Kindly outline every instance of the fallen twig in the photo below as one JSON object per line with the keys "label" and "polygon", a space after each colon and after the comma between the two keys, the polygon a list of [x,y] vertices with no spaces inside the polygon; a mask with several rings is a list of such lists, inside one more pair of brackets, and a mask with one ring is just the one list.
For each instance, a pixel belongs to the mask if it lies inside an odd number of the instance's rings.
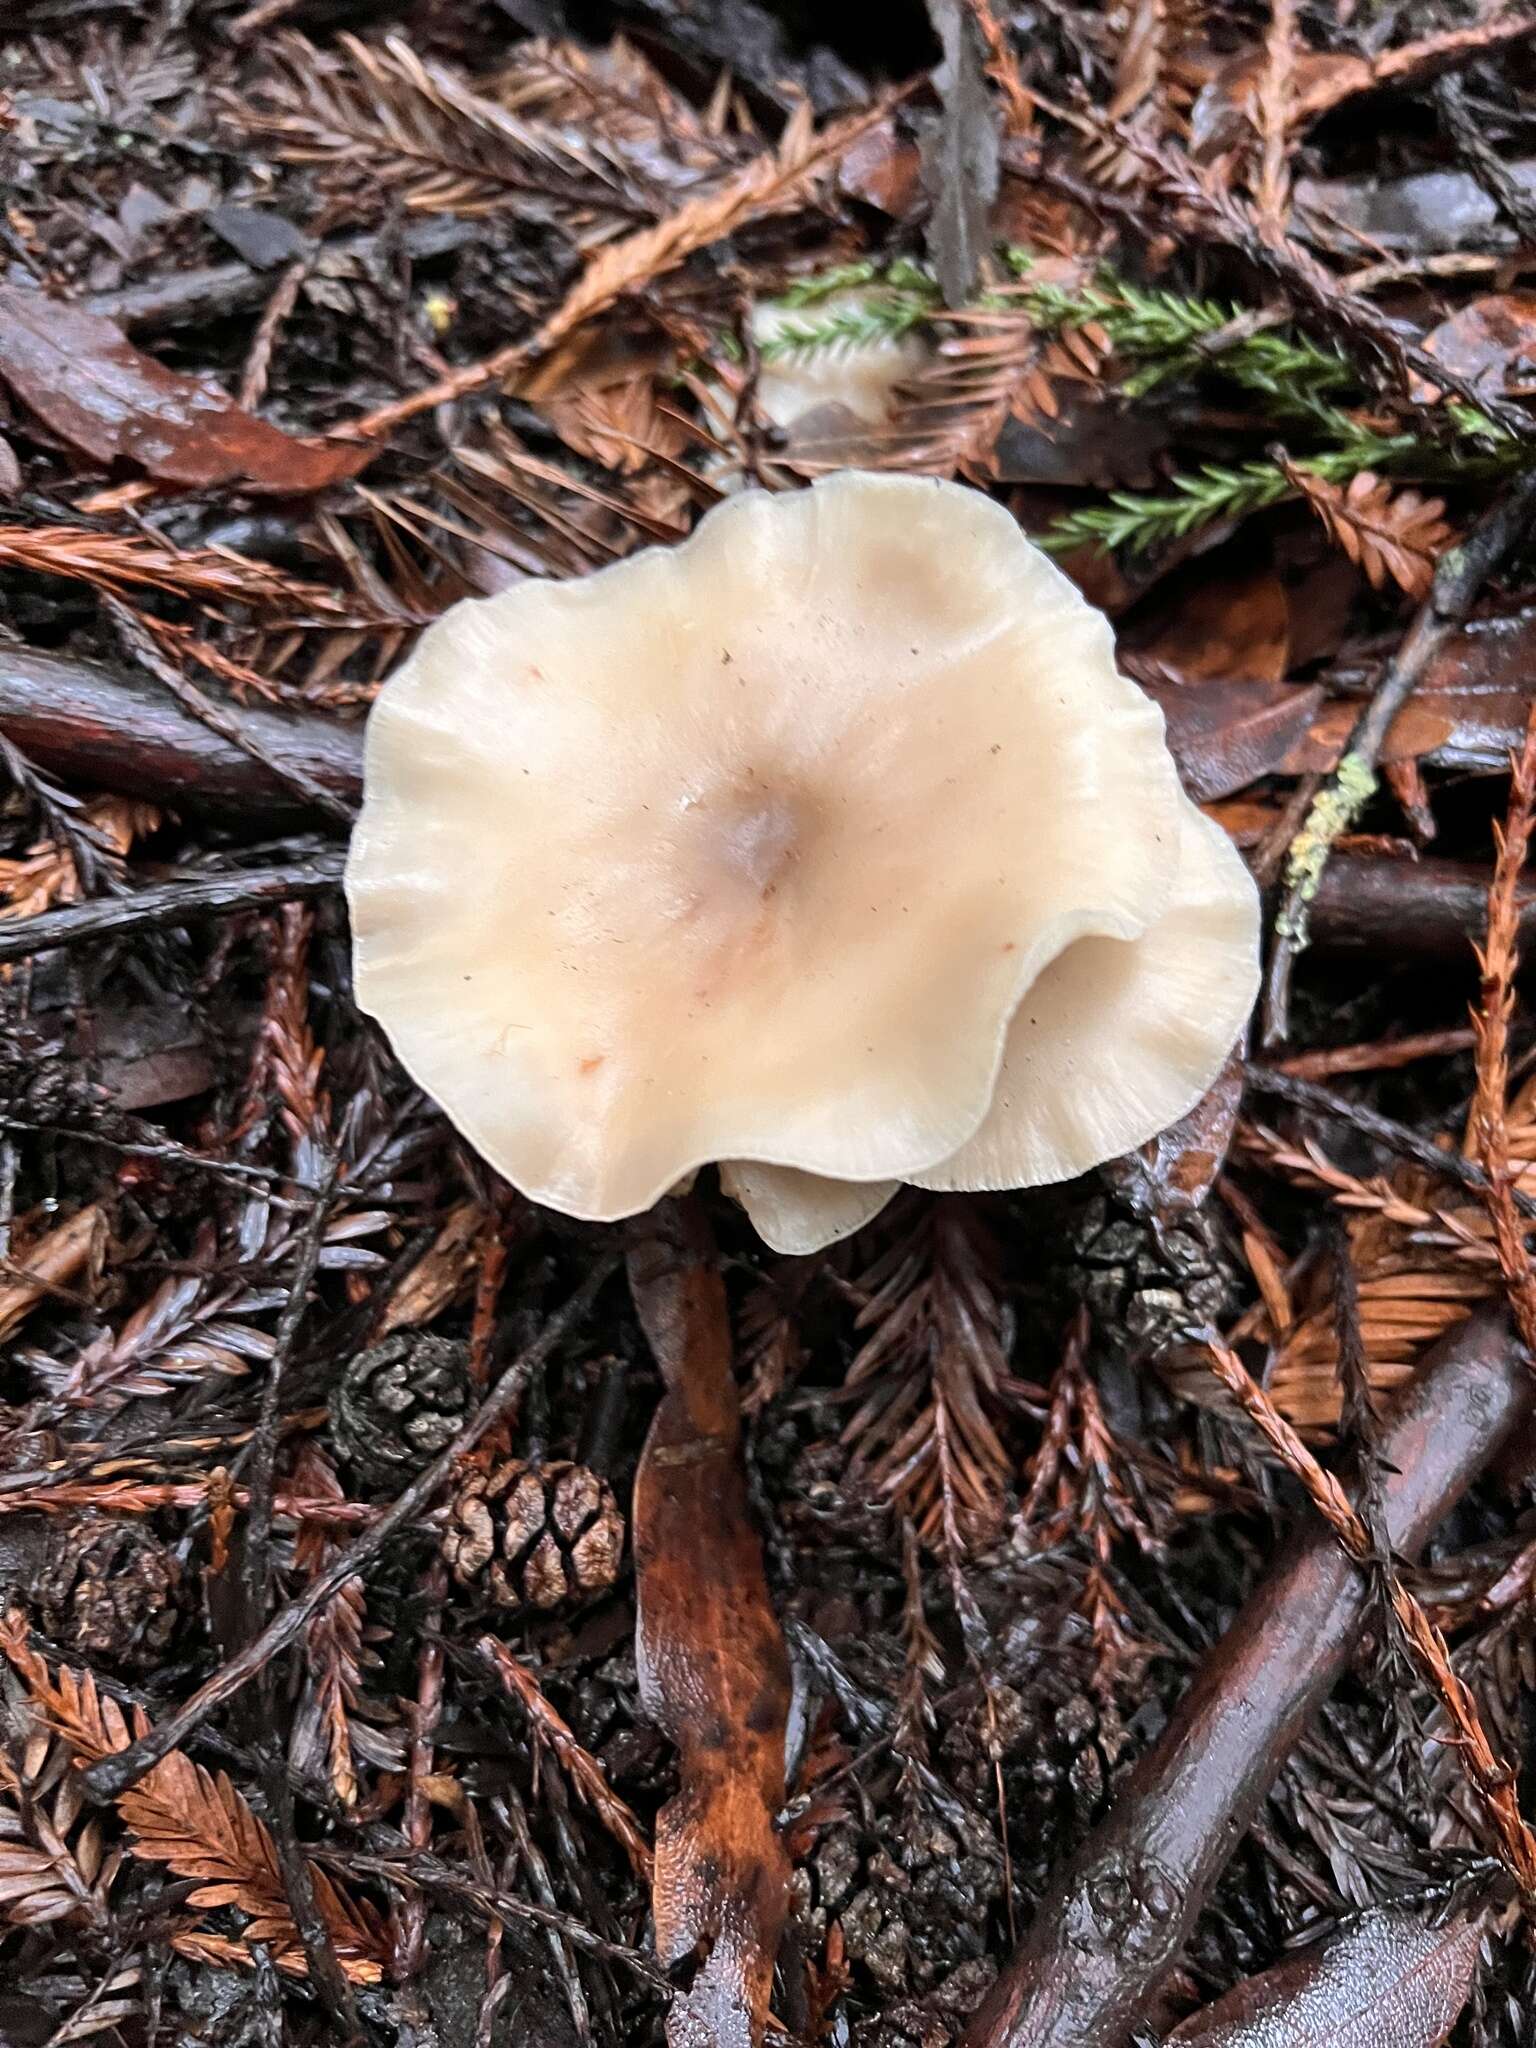
{"label": "fallen twig", "polygon": [[1288,1034],[1290,986],[1295,960],[1307,944],[1310,910],[1335,843],[1352,825],[1376,789],[1379,751],[1396,717],[1452,629],[1463,621],[1489,576],[1526,529],[1536,505],[1536,468],[1531,469],[1477,522],[1464,541],[1440,557],[1428,595],[1355,727],[1335,770],[1320,791],[1289,850],[1265,988],[1264,1039],[1272,1045]]}
{"label": "fallen twig", "polygon": [[351,1579],[362,1575],[396,1534],[421,1514],[464,1457],[491,1431],[520,1396],[530,1375],[541,1366],[564,1336],[582,1320],[619,1263],[617,1254],[600,1259],[563,1307],[548,1319],[539,1335],[511,1362],[493,1389],[458,1434],[371,1526],[361,1532],[301,1593],[278,1611],[259,1635],[201,1686],[188,1702],[120,1752],[102,1760],[83,1775],[91,1796],[103,1801],[117,1797],[187,1738],[218,1707],[241,1690],[271,1659],[301,1634],[309,1619]]}
{"label": "fallen twig", "polygon": [[490,1921],[520,1918],[558,1931],[570,1944],[604,1960],[623,1966],[663,1994],[671,1989],[665,1976],[644,1952],[608,1940],[596,1934],[576,1917],[541,1907],[514,1894],[472,1881],[432,1854],[381,1855],[321,1850],[315,1851],[316,1861],[349,1874],[382,1878],[388,1882],[417,1885],[445,1895],[462,1899]]}
{"label": "fallen twig", "polygon": [[[1536,204],[1525,187],[1493,147],[1468,103],[1462,78],[1452,72],[1439,78],[1434,89],[1438,114],[1465,163],[1526,245],[1536,244]],[[1524,32],[1529,34],[1536,24],[1524,22]]]}
{"label": "fallen twig", "polygon": [[[347,805],[361,796],[362,727],[315,715],[288,715],[254,706],[242,709],[241,730],[289,774],[272,769],[194,717],[161,690],[121,671],[0,641],[0,731],[35,765],[88,785],[126,792],[160,804],[262,814],[264,826],[317,813],[308,798],[296,798],[291,783],[293,771]],[[323,807],[333,831],[339,821]]]}
{"label": "fallen twig", "polygon": [[[1368,1607],[1368,1583],[1328,1529],[1305,1532],[1206,1659],[1159,1741],[1143,1756],[1119,1790],[1113,1810],[1048,1889],[1027,1935],[964,2036],[964,2048],[1123,2048],[1161,1979],[1176,1958],[1214,1880],[1246,1831],[1297,1736],[1348,1663]],[[1395,1551],[1411,1556],[1478,1472],[1536,1409],[1536,1388],[1503,1312],[1482,1311],[1440,1343],[1386,1417],[1382,1439],[1386,1525]]]}
{"label": "fallen twig", "polygon": [[[1453,1669],[1445,1639],[1394,1569],[1389,1571],[1387,1593],[1395,1618],[1426,1682],[1439,1693],[1445,1714],[1456,1733],[1456,1746],[1501,1857],[1528,1899],[1536,1894],[1536,1839],[1519,1811],[1513,1771],[1492,1749],[1471,1695]],[[1230,1349],[1212,1340],[1205,1346],[1209,1366],[1309,1496],[1350,1557],[1363,1567],[1378,1561],[1379,1554],[1367,1524],[1336,1479],[1324,1469]]]}
{"label": "fallen twig", "polygon": [[194,871],[122,896],[90,900],[37,914],[31,918],[0,921],[0,963],[31,957],[41,953],[154,930],[175,929],[204,916],[225,917],[330,893],[340,886],[345,857],[339,850],[323,849],[303,859],[264,867],[208,873]]}
{"label": "fallen twig", "polygon": [[[1279,1098],[1305,1110],[1343,1122],[1432,1173],[1481,1194],[1487,1194],[1490,1184],[1482,1168],[1473,1160],[1356,1101],[1316,1083],[1260,1062],[1249,1062],[1244,1071],[1245,1084],[1259,1092]],[[1536,1197],[1514,1188],[1513,1201],[1524,1214],[1536,1218]]]}
{"label": "fallen twig", "polygon": [[[140,284],[85,296],[81,302],[88,311],[113,320],[130,332],[195,325],[264,304],[271,291],[271,274],[240,260],[196,270],[173,270]],[[448,215],[392,221],[388,231],[339,236],[302,247],[329,265],[367,267],[387,255],[417,262],[449,255],[484,232],[477,222]]]}
{"label": "fallen twig", "polygon": [[244,713],[207,697],[159,648],[141,619],[129,606],[105,592],[100,601],[116,623],[126,646],[148,672],[156,676],[189,714],[247,756],[287,788],[295,799],[328,816],[347,829],[355,820],[355,805],[310,773],[307,766],[284,751],[272,751]]}
{"label": "fallen twig", "polygon": [[[1311,904],[1309,935],[1313,947],[1403,959],[1460,959],[1470,973],[1474,967],[1473,947],[1483,933],[1490,875],[1486,868],[1447,859],[1402,859],[1338,853],[1329,862]],[[1522,945],[1536,938],[1536,888],[1522,882],[1516,897]]]}
{"label": "fallen twig", "polygon": [[308,1975],[341,2042],[349,2048],[366,2040],[352,1991],[337,1954],[335,1943],[319,1904],[311,1862],[297,1836],[294,1793],[281,1753],[274,1743],[263,1750],[261,1778],[271,1820],[272,1843],[283,1888],[304,1953]]}

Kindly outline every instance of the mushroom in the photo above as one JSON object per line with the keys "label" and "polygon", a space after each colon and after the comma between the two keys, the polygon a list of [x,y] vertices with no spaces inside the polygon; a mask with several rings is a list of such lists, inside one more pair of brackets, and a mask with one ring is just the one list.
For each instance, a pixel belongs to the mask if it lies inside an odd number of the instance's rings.
{"label": "mushroom", "polygon": [[[899,387],[913,378],[932,358],[932,346],[914,329],[858,339],[861,317],[875,313],[894,296],[887,288],[848,287],[820,297],[810,315],[792,300],[762,302],[753,308],[749,324],[751,337],[763,358],[756,388],[756,401],[765,418],[788,433],[792,442],[834,430],[879,427],[890,419]],[[846,326],[850,340],[813,346],[795,346],[795,339],[809,324],[825,329]]]}
{"label": "mushroom", "polygon": [[1156,707],[1115,669],[1109,625],[983,493],[936,480],[845,472],[792,495],[744,494],[708,512],[690,539],[568,583],[531,582],[451,608],[384,688],[368,725],[364,808],[347,867],[359,1000],[381,1022],[406,1066],[494,1167],[535,1200],[593,1221],[630,1216],[712,1161],[770,1244],[809,1250],[859,1227],[903,1180],[931,1186],[1009,1186],[1068,1176],[1147,1138],[1188,1109],[1220,1067],[1252,1000],[1256,978],[1257,899],[1236,852],[1180,792]]}
{"label": "mushroom", "polygon": [[[903,1176],[914,1185],[940,1191],[1004,1190],[1064,1181],[1148,1141],[1183,1116],[1205,1091],[1243,1030],[1258,982],[1257,898],[1243,863],[1222,829],[1183,798],[1178,837],[1180,862],[1174,897],[1139,939],[1083,938],[1063,950],[1036,979],[1013,1016],[991,1105],[973,1137],[938,1165]],[[746,1208],[761,1236],[779,1251],[812,1251],[863,1226],[896,1191],[897,1182],[844,1183],[768,1165],[729,1162],[722,1166],[722,1184]]]}

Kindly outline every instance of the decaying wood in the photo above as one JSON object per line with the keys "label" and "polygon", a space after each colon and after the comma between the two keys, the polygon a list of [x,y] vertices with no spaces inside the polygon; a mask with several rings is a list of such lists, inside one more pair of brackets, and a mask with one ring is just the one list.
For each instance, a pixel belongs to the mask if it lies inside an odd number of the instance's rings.
{"label": "decaying wood", "polygon": [[[314,815],[289,786],[233,743],[199,721],[150,681],[105,666],[48,654],[0,640],[0,730],[36,766],[94,787],[122,790],[168,806],[250,814],[258,810],[264,829]],[[240,719],[269,755],[300,770],[303,776],[348,803],[361,794],[361,728],[335,720],[245,707]]]}
{"label": "decaying wood", "polygon": [[[1019,1947],[963,2038],[967,2048],[1122,2048],[1180,1949],[1213,1881],[1241,1840],[1286,1756],[1348,1663],[1367,1611],[1370,1586],[1327,1529],[1308,1527],[1204,1661],[1159,1741],[1137,1761],[1107,1818],[1055,1880]],[[1393,1549],[1410,1558],[1476,1475],[1536,1413],[1536,1380],[1503,1312],[1483,1312],[1443,1341],[1383,1424],[1383,1508]]]}
{"label": "decaying wood", "polygon": [[668,1201],[634,1227],[628,1264],[635,1305],[666,1384],[637,1474],[634,1505],[639,1684],[647,1711],[678,1749],[682,1787],[657,1818],[653,1902],[658,1956],[681,1983],[667,2022],[672,2048],[756,2048],[765,2027],[774,1963],[788,1907],[789,1862],[775,1825],[783,1800],[790,1671],[747,1502],[724,1285],[702,1213],[688,1201]]}
{"label": "decaying wood", "polygon": [[139,932],[181,927],[205,917],[231,916],[284,903],[298,902],[333,891],[340,885],[344,859],[340,853],[326,848],[303,860],[176,879],[117,896],[48,911],[12,924],[0,922],[0,962],[32,957],[56,949],[121,937]]}

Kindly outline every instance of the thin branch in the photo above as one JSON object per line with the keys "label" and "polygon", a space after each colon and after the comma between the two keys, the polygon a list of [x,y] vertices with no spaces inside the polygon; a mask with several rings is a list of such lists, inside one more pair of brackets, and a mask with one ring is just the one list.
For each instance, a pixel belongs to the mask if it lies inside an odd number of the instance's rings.
{"label": "thin branch", "polygon": [[193,872],[116,897],[68,905],[27,918],[0,922],[0,964],[58,949],[157,930],[179,928],[200,917],[230,917],[258,909],[332,893],[340,887],[346,857],[341,850],[323,849],[301,860],[256,868],[209,873]]}
{"label": "thin branch", "polygon": [[345,2048],[352,2048],[366,2039],[353,1993],[337,1954],[335,1943],[319,1904],[310,1860],[297,1836],[293,1788],[281,1754],[273,1747],[263,1750],[261,1777],[271,1819],[272,1840],[284,1891],[307,1964],[308,1977]]}
{"label": "thin branch", "polygon": [[1490,1745],[1473,1697],[1455,1671],[1443,1636],[1391,1565],[1391,1548],[1375,1546],[1365,1518],[1357,1511],[1334,1476],[1326,1471],[1229,1348],[1208,1337],[1203,1344],[1211,1370],[1256,1426],[1275,1454],[1303,1487],[1352,1560],[1363,1567],[1378,1563],[1386,1573],[1391,1609],[1424,1679],[1437,1693],[1456,1736],[1458,1753],[1479,1801],[1496,1850],[1528,1900],[1536,1897],[1536,1838],[1519,1810],[1513,1771]]}
{"label": "thin branch", "polygon": [[[1354,1100],[1318,1084],[1259,1062],[1249,1062],[1245,1068],[1245,1085],[1318,1115],[1339,1120],[1434,1174],[1485,1196],[1491,1187],[1485,1172],[1475,1161]],[[1516,1206],[1525,1214],[1536,1219],[1536,1198],[1517,1188],[1511,1191]]]}
{"label": "thin branch", "polygon": [[118,627],[125,642],[140,664],[163,683],[185,710],[289,787],[304,802],[350,828],[355,821],[354,806],[313,777],[302,764],[270,751],[246,719],[212,700],[160,652],[143,621],[131,608],[105,592],[100,599]]}
{"label": "thin branch", "polygon": [[378,1877],[392,1884],[418,1884],[470,1904],[487,1920],[523,1919],[558,1931],[573,1947],[582,1949],[602,1960],[623,1966],[657,1991],[669,1995],[673,1987],[665,1973],[642,1951],[602,1938],[575,1917],[539,1906],[516,1895],[474,1882],[429,1853],[419,1852],[408,1856],[360,1854],[318,1850],[315,1859],[350,1875]]}
{"label": "thin branch", "polygon": [[[1369,1605],[1367,1584],[1328,1528],[1305,1531],[1206,1658],[1162,1735],[1119,1786],[1110,1813],[1046,1890],[1027,1935],[962,2039],[967,2048],[1125,2048],[1184,1944],[1216,1878],[1255,1816],[1300,1731],[1350,1662]],[[1518,1356],[1505,1314],[1483,1311],[1445,1338],[1387,1415],[1383,1432],[1384,1502],[1390,1539],[1397,1552],[1412,1555],[1485,1464],[1523,1428],[1536,1410],[1536,1381]]]}
{"label": "thin branch", "polygon": [[273,1503],[284,1374],[318,1268],[325,1230],[335,1197],[341,1161],[339,1152],[332,1150],[323,1161],[320,1191],[313,1202],[298,1243],[288,1295],[278,1323],[248,1456],[249,1501],[244,1580],[248,1625],[256,1628],[265,1612],[271,1588]]}
{"label": "thin branch", "polygon": [[183,1706],[121,1752],[103,1760],[84,1773],[84,1782],[93,1799],[113,1800],[177,1747],[220,1706],[243,1689],[275,1655],[299,1637],[311,1616],[333,1598],[350,1579],[364,1575],[394,1537],[419,1516],[454,1473],[460,1460],[476,1447],[520,1397],[531,1374],[540,1368],[567,1334],[582,1321],[621,1261],[612,1253],[599,1260],[571,1297],[509,1366],[485,1401],[453,1440],[371,1526],[356,1537],[300,1594],[277,1612],[261,1634],[216,1672]]}
{"label": "thin branch", "polygon": [[1377,765],[1381,748],[1397,716],[1453,629],[1463,621],[1486,581],[1525,532],[1536,506],[1536,468],[1528,469],[1482,517],[1461,544],[1447,551],[1437,564],[1430,591],[1353,730],[1334,771],[1316,798],[1289,851],[1265,989],[1264,1041],[1272,1046],[1288,1034],[1290,988],[1295,961],[1307,943],[1310,907],[1337,840],[1351,827],[1377,788]]}

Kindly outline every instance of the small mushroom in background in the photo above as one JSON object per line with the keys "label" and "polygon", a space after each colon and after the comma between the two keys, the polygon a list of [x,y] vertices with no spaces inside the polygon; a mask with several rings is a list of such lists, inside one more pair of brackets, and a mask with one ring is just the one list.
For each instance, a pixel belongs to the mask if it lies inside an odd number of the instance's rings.
{"label": "small mushroom in background", "polygon": [[368,726],[364,808],[347,868],[360,1002],[383,1024],[404,1064],[494,1167],[535,1200],[591,1221],[634,1215],[709,1162],[774,1247],[812,1251],[867,1222],[902,1181],[938,1188],[1003,1188],[1067,1178],[1143,1142],[1192,1107],[1239,1036],[1257,987],[1258,899],[1238,854],[1180,790],[1155,706],[1116,670],[1109,625],[983,493],[935,480],[845,472],[794,494],[749,493],[716,507],[679,547],[647,551],[577,582],[525,584],[451,609],[384,688]]}
{"label": "small mushroom in background", "polygon": [[[870,339],[858,338],[863,316],[894,296],[888,286],[854,286],[818,297],[812,317],[792,301],[763,301],[753,307],[747,327],[762,360],[754,395],[761,414],[785,434],[790,457],[799,449],[823,458],[832,447],[848,450],[848,462],[873,452],[877,429],[886,426],[897,409],[897,393],[933,360],[934,348],[919,332],[881,333],[876,323]],[[794,337],[805,329],[809,317],[819,329],[846,325],[850,337],[846,342],[797,347]]]}

